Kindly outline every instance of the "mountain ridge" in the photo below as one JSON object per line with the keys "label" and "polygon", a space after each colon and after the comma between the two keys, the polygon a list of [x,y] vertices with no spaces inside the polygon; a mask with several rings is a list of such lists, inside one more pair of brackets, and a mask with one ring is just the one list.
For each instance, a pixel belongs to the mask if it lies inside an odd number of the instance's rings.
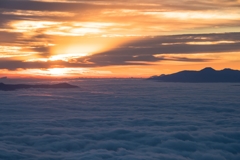
{"label": "mountain ridge", "polygon": [[197,71],[191,70],[185,70],[171,74],[165,75],[163,74],[159,76],[153,76],[147,79],[150,80],[154,80],[162,82],[195,82],[201,83],[206,82],[204,83],[211,82],[240,82],[240,72],[239,70],[235,70],[228,68],[226,68],[222,70],[216,70],[210,67],[206,67],[201,70]]}

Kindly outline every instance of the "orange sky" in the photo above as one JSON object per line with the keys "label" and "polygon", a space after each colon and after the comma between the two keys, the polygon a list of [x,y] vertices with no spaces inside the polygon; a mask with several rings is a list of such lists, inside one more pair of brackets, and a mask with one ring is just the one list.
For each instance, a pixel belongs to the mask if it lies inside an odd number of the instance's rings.
{"label": "orange sky", "polygon": [[157,0],[142,0],[137,1],[133,0],[122,0],[115,2],[108,0],[17,0],[0,0],[0,76],[17,77],[145,77],[176,72],[182,70],[199,70],[205,67],[212,67],[216,69],[231,68],[240,70],[240,0],[198,0],[194,1],[188,0],[169,0],[164,2]]}

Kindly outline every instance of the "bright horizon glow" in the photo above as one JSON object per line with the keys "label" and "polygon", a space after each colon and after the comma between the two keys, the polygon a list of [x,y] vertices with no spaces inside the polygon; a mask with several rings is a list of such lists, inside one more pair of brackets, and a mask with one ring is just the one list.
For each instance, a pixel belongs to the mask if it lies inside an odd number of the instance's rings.
{"label": "bright horizon glow", "polygon": [[1,16],[0,27],[0,77],[9,76],[25,76],[74,77],[146,77],[157,74],[172,73],[182,70],[194,69],[199,70],[206,67],[212,67],[216,69],[227,68],[231,68],[240,70],[240,29],[239,27],[240,13],[239,9],[240,1],[193,1],[187,0],[171,1],[139,1],[129,0],[127,5],[124,1],[115,2],[106,0],[97,1],[59,0],[29,0],[25,1],[11,0],[2,0],[0,3]]}

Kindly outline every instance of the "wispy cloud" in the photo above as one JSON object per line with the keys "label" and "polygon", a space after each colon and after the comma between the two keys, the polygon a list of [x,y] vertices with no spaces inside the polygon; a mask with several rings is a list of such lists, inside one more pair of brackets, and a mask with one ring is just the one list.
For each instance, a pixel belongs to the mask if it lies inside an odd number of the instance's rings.
{"label": "wispy cloud", "polygon": [[[240,49],[240,38],[239,33],[227,33],[223,34],[210,34],[188,35],[164,36],[148,37],[144,37],[132,42],[127,43],[117,48],[107,51],[101,53],[97,53],[89,56],[87,55],[81,55],[79,58],[78,54],[74,55],[73,54],[68,56],[60,55],[53,56],[52,58],[46,59],[34,59],[17,61],[10,58],[1,60],[0,68],[13,70],[21,68],[23,69],[34,68],[42,68],[65,67],[98,67],[103,66],[126,65],[147,65],[159,63],[160,64],[166,61],[181,62],[198,62],[217,61],[225,59],[227,61],[233,61],[240,60],[240,55],[239,57]],[[14,50],[18,50],[21,48],[14,48],[1,48],[4,49]]]}
{"label": "wispy cloud", "polygon": [[[200,58],[182,57],[174,56],[171,58],[158,55],[165,54],[193,54],[210,53],[212,54],[232,52],[237,53],[239,50],[239,33],[240,11],[239,13],[240,2],[237,0],[214,0],[206,1],[178,0],[161,1],[153,0],[146,1],[122,0],[118,1],[102,0],[59,0],[55,1],[51,0],[0,0],[0,59],[3,63],[7,57],[22,63],[11,68],[18,68],[37,59],[40,60],[50,61],[58,54],[63,57],[65,62],[68,60],[72,62],[65,67],[74,65],[80,67],[119,65],[145,65],[167,60],[202,62],[212,60],[212,58],[204,57]],[[116,44],[100,42],[107,40],[109,42],[113,37],[121,39]],[[75,46],[69,48],[71,39],[74,39]],[[222,34],[226,32],[234,32],[230,34]],[[84,57],[80,56],[75,56],[78,54],[85,55]],[[8,68],[2,64],[1,68]],[[180,35],[178,36],[166,36],[168,35]],[[95,45],[101,43],[101,47]],[[83,42],[85,39],[88,43]],[[128,37],[132,37],[130,41]],[[87,48],[82,46],[88,46],[88,50]]]}

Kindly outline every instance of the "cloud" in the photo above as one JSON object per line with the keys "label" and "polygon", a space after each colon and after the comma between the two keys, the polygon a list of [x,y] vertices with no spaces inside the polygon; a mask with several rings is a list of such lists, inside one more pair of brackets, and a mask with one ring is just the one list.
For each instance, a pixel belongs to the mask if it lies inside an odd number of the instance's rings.
{"label": "cloud", "polygon": [[2,32],[0,31],[1,36],[0,39],[0,45],[5,44],[10,44],[15,42],[16,40],[17,42],[18,37],[22,34],[18,33],[16,33]]}
{"label": "cloud", "polygon": [[80,9],[85,10],[92,8],[94,5],[82,3],[71,3],[53,2],[43,2],[39,1],[21,0],[22,1],[16,0],[2,0],[0,3],[1,8],[15,10],[24,10],[43,11],[68,11],[75,10],[75,11]]}
{"label": "cloud", "polygon": [[[0,68],[14,70],[20,68],[45,68],[53,66],[66,67],[98,67],[120,65],[150,65],[167,61],[178,62],[209,62],[218,58],[213,56],[209,57],[193,56],[188,55],[207,53],[214,54],[232,52],[239,52],[239,24],[240,18],[238,10],[240,5],[239,1],[221,0],[200,1],[184,0],[177,1],[172,0],[161,2],[154,0],[145,1],[125,0],[116,1],[104,0],[91,0],[87,1],[73,0],[0,0],[0,62],[1,60]],[[67,54],[58,52],[62,46],[69,44],[57,43],[62,40],[71,41],[71,39],[79,38],[78,46],[82,46],[80,40],[92,38],[100,39],[103,37],[107,38],[114,37],[122,37],[126,39],[130,37],[138,38],[138,40],[130,42],[127,39],[125,44],[121,45],[114,49],[102,50],[95,50],[88,54],[91,56],[76,58],[69,58],[69,62],[63,61],[46,61],[50,56],[58,54]],[[204,33],[226,32],[224,31],[231,31],[236,33],[216,34],[199,34]],[[47,62],[34,62],[31,60],[41,58]],[[94,46],[95,41],[87,43],[86,46]],[[89,50],[84,48],[78,48],[77,52],[81,52],[81,50]],[[161,36],[170,34],[176,36]]]}
{"label": "cloud", "polygon": [[[3,69],[15,70],[20,68],[24,69],[37,68],[68,67],[72,68],[77,67],[97,67],[106,66],[129,65],[149,65],[157,63],[160,64],[165,61],[182,62],[208,62],[222,59],[222,56],[226,55],[224,56],[235,54],[235,57],[240,52],[240,33],[225,33],[221,34],[196,34],[165,36],[145,37],[141,37],[137,40],[132,41],[113,49],[104,52],[98,53],[88,56],[84,56],[80,58],[71,58],[67,60],[57,60],[37,61],[37,59],[32,61],[18,60],[13,60],[13,58],[4,58],[0,59],[0,68]],[[50,56],[48,46],[35,46],[32,50],[42,54],[38,54],[43,57]],[[44,36],[40,35],[32,39],[45,38]],[[30,45],[32,40],[29,40]],[[235,61],[238,57],[234,58]]]}
{"label": "cloud", "polygon": [[[135,34],[166,34],[166,32],[170,33],[182,30],[196,28],[217,27],[237,26],[240,18],[236,7],[233,6],[238,2],[225,3],[219,3],[215,1],[188,1],[184,0],[176,2],[177,1],[168,1],[164,2],[152,1],[147,2],[143,1],[138,2],[132,1],[120,1],[116,2],[104,1],[52,1],[30,1],[24,0],[20,1],[16,0],[2,0],[0,4],[2,12],[1,17],[1,23],[4,23],[15,20],[52,21],[54,22],[58,21],[71,22],[87,22],[92,21],[103,22],[112,22],[117,24],[106,31],[106,34],[112,34],[116,33],[125,35],[135,32]],[[129,33],[125,30],[131,26],[131,32]],[[222,6],[228,6],[228,10],[222,8]],[[114,33],[110,32],[112,28],[115,32]],[[61,17],[53,15],[60,15],[61,12]],[[179,24],[177,28],[175,23]]]}
{"label": "cloud", "polygon": [[[117,48],[109,51],[97,54],[87,57],[88,61],[96,64],[103,65],[129,65],[132,63],[138,63],[142,64],[150,62],[164,61],[165,60],[197,62],[202,62],[212,60],[205,57],[201,58],[189,58],[182,56],[183,57],[177,55],[182,54],[201,54],[208,53],[217,54],[227,52],[240,52],[240,38],[239,33],[227,33],[223,34],[212,34],[186,35],[166,36],[146,37],[136,41],[128,43]],[[202,42],[199,45],[198,42]]]}
{"label": "cloud", "polygon": [[[197,85],[187,84],[163,84],[140,80],[96,80],[82,79],[79,81],[73,81],[69,82],[81,86],[80,90],[23,90],[12,93],[0,92],[1,117],[0,126],[0,159],[74,159],[98,160],[107,159],[114,160],[118,159],[127,160],[153,160],[157,159],[170,160],[210,160],[214,159],[223,160],[237,160],[240,158],[239,151],[240,143],[239,118],[239,96],[232,93],[239,93],[239,88],[226,84],[201,84]],[[32,83],[42,83],[42,81],[32,81]]]}

